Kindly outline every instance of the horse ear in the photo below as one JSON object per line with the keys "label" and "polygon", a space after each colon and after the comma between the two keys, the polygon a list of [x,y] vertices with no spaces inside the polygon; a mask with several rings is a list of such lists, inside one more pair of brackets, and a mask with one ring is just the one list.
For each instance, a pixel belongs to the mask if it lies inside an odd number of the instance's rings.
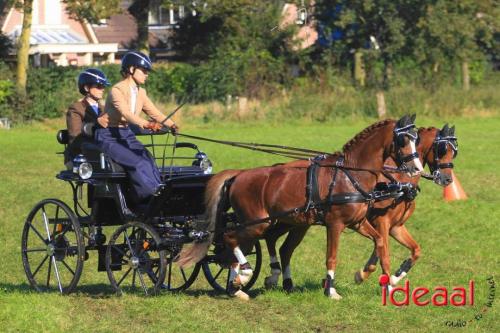
{"label": "horse ear", "polygon": [[416,119],[416,113],[414,114],[410,117],[411,123],[413,123],[413,125]]}
{"label": "horse ear", "polygon": [[453,136],[454,136],[455,132],[455,125],[453,125],[450,129],[450,135]]}
{"label": "horse ear", "polygon": [[409,116],[407,115],[405,115],[399,119],[397,123],[397,127],[403,127],[407,125],[408,124]]}
{"label": "horse ear", "polygon": [[447,122],[443,127],[440,132],[441,132],[441,136],[447,136],[449,132],[449,127]]}

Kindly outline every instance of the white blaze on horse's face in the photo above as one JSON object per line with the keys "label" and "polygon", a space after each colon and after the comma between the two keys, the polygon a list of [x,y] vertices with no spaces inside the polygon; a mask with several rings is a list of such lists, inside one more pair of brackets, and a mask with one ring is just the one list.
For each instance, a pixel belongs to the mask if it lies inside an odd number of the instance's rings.
{"label": "white blaze on horse's face", "polygon": [[409,140],[410,145],[412,154],[415,154],[416,157],[409,162],[410,170],[410,174],[411,176],[415,176],[421,173],[424,169],[422,164],[417,154],[415,141],[411,140]]}

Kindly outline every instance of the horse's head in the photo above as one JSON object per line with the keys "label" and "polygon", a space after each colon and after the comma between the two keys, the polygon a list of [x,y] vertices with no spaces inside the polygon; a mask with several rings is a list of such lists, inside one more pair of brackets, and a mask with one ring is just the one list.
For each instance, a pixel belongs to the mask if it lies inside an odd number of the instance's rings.
{"label": "horse's head", "polygon": [[393,132],[394,153],[395,153],[394,159],[397,165],[402,169],[407,170],[410,175],[413,176],[423,171],[423,167],[416,149],[416,142],[418,138],[417,130],[416,130],[414,122],[417,114],[410,116],[406,115],[404,116],[396,122]]}
{"label": "horse's head", "polygon": [[439,185],[444,186],[449,185],[452,181],[451,169],[453,168],[452,160],[458,155],[458,145],[457,138],[455,135],[455,126],[450,128],[446,123],[441,130],[437,130],[431,145],[427,150],[427,153],[424,154],[424,164],[428,164],[433,177],[434,182]]}

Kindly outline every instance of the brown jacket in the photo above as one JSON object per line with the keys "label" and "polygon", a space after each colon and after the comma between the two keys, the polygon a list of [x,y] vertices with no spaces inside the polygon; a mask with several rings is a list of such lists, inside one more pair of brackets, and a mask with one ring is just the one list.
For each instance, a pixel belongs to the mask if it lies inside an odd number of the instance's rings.
{"label": "brown jacket", "polygon": [[[69,144],[66,153],[66,159],[69,159],[81,153],[81,144],[84,142],[93,142],[93,139],[87,137],[82,134],[82,128],[85,123],[97,123],[97,119],[98,117],[92,108],[84,98],[70,105],[66,114],[66,120],[69,138]],[[99,105],[100,115],[104,111],[104,106],[101,102]]]}
{"label": "brown jacket", "polygon": [[113,86],[106,100],[105,107],[105,111],[109,119],[109,127],[121,127],[126,126],[130,123],[135,124],[143,128],[148,124],[148,121],[140,117],[140,111],[144,112],[149,116],[158,122],[164,121],[166,117],[159,111],[148,97],[144,88],[139,88],[136,101],[135,110],[135,114],[132,113],[130,105],[131,97],[130,86],[126,80],[123,80]]}

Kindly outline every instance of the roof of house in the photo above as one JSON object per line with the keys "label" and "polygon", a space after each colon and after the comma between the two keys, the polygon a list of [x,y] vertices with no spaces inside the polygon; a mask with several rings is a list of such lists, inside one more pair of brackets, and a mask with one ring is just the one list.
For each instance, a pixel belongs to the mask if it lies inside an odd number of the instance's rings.
{"label": "roof of house", "polygon": [[[51,28],[43,28],[35,26],[32,29],[30,37],[30,44],[74,44],[87,43],[87,41],[70,30],[69,27]],[[21,33],[21,27],[17,27],[9,36],[12,40],[17,40],[17,39]]]}
{"label": "roof of house", "polygon": [[[137,38],[137,24],[135,18],[125,10],[124,13],[111,16],[106,22],[106,24],[100,25],[93,25],[93,29],[97,38],[100,43],[119,43],[119,49],[129,49],[133,47],[134,42]],[[163,28],[149,29],[149,43],[151,47],[160,47],[165,44],[168,37],[171,33],[171,29]]]}
{"label": "roof of house", "polygon": [[122,14],[113,15],[110,19],[106,20],[106,24],[102,25],[94,25],[93,28],[99,42],[104,43],[109,43],[111,42],[119,44],[119,48],[123,49],[128,48],[133,41],[137,38],[137,25],[133,16],[127,12]]}

